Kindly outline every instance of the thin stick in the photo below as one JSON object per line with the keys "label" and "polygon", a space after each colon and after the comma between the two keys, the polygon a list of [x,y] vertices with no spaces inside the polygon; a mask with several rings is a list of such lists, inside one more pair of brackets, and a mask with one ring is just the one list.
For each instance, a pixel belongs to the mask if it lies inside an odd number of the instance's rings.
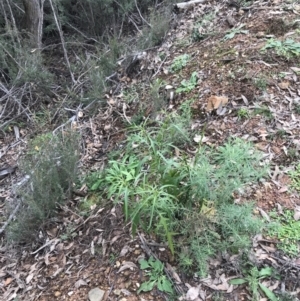
{"label": "thin stick", "polygon": [[71,77],[73,83],[76,84],[76,81],[72,72],[71,69],[70,63],[68,58],[67,51],[65,47],[65,43],[62,30],[61,29],[56,13],[54,8],[52,0],[49,0],[49,1],[53,14],[56,25],[59,32],[60,38],[62,43],[62,47],[64,52],[64,56],[70,73]]}
{"label": "thin stick", "polygon": [[137,4],[137,1],[135,0],[135,4],[139,14],[142,20],[151,28],[152,28],[152,25],[145,20],[142,15]]}
{"label": "thin stick", "polygon": [[151,78],[151,79],[155,77],[160,71],[161,68],[165,61],[166,61],[167,57],[161,62],[161,63],[158,68],[156,72],[154,72],[156,73],[152,75]]}
{"label": "thin stick", "polygon": [[17,28],[15,20],[10,4],[8,0],[6,0],[10,13],[12,22],[13,24],[14,31],[16,35],[16,36],[19,46],[21,45],[19,37]]}

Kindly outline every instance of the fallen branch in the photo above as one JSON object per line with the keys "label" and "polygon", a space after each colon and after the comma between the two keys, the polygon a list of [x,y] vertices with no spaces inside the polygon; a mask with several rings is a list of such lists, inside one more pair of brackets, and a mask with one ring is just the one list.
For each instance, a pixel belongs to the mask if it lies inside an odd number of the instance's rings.
{"label": "fallen branch", "polygon": [[176,8],[180,10],[188,9],[189,8],[195,5],[195,4],[202,3],[206,2],[206,0],[191,0],[193,1],[179,3],[175,4],[175,8]]}

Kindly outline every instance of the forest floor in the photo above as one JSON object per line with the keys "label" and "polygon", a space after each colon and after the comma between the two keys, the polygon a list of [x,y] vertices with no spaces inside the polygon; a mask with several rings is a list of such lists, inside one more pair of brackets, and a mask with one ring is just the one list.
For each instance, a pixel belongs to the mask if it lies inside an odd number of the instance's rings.
{"label": "forest floor", "polygon": [[[271,170],[266,181],[248,186],[242,195],[236,196],[235,203],[255,201],[256,214],[268,220],[270,211],[282,211],[289,209],[295,212],[295,220],[299,219],[300,199],[296,190],[291,188],[292,181],[289,172],[298,166],[300,155],[300,29],[299,23],[300,6],[297,2],[278,0],[248,2],[238,5],[234,2],[209,0],[195,5],[190,9],[176,16],[173,25],[161,46],[146,51],[144,56],[130,73],[121,76],[122,71],[120,66],[118,93],[106,93],[107,107],[98,110],[91,118],[84,113],[78,120],[77,128],[82,129],[85,147],[81,159],[82,173],[100,169],[107,161],[107,153],[121,147],[126,135],[124,119],[129,121],[137,115],[137,101],[143,103],[145,116],[153,117],[162,109],[173,111],[189,99],[193,112],[192,126],[196,143],[199,136],[207,146],[220,145],[230,137],[238,137],[252,142],[258,150],[264,153],[264,159],[270,163]],[[74,194],[70,204],[59,213],[58,220],[48,223],[45,244],[19,251],[4,244],[0,246],[0,297],[2,301],[17,300],[87,300],[89,291],[97,286],[105,292],[103,300],[169,300],[165,294],[156,289],[146,293],[137,294],[137,288],[146,279],[136,259],[143,254],[155,254],[169,271],[173,282],[182,294],[181,300],[269,300],[261,291],[256,299],[247,285],[232,285],[229,280],[242,275],[234,273],[235,256],[215,258],[209,262],[209,276],[204,279],[182,273],[167,246],[155,241],[155,237],[138,235],[132,238],[129,225],[125,225],[123,213],[120,207],[105,203],[101,206],[92,206],[88,218],[76,214],[76,206],[82,199],[93,196]],[[282,277],[264,282],[265,286],[275,293],[288,291],[292,297],[278,300],[299,300],[300,296],[300,254],[291,258],[278,251],[276,241],[258,234],[253,240],[251,253],[258,265],[274,267]],[[15,132],[8,132],[0,143],[1,152],[5,154],[4,160],[13,166],[22,152],[26,151],[26,141],[31,133],[25,129],[20,131],[21,143],[16,143]],[[163,101],[151,99],[149,95],[150,87],[147,82],[158,80],[162,83],[159,93],[167,93],[171,90],[177,90],[172,97],[166,96]],[[10,196],[11,177],[0,179],[1,211],[5,215],[4,200]],[[192,87],[178,93],[178,88],[186,88],[189,82]],[[192,74],[196,74],[196,84],[192,83]]]}

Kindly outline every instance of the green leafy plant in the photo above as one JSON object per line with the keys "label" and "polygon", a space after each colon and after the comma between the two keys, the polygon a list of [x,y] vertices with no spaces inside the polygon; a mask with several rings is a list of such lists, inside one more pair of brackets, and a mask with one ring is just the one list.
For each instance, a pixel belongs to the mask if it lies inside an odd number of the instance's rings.
{"label": "green leafy plant", "polygon": [[[225,249],[236,253],[239,248],[246,248],[249,244],[249,234],[256,232],[261,225],[252,215],[252,207],[231,205],[232,194],[249,182],[256,181],[266,174],[267,167],[262,167],[260,163],[260,154],[253,149],[251,144],[239,139],[233,139],[221,146],[214,148],[207,148],[199,143],[197,152],[192,159],[184,150],[186,144],[191,143],[190,133],[188,131],[191,113],[186,107],[181,107],[182,117],[174,113],[165,115],[162,121],[151,122],[147,120],[138,125],[132,125],[127,140],[127,145],[119,159],[109,160],[107,168],[89,179],[89,188],[95,192],[100,191],[103,197],[123,206],[125,220],[130,220],[133,235],[139,229],[155,234],[168,243],[170,251],[174,254],[187,245],[191,245],[190,251],[181,255],[187,258],[185,269],[196,267],[201,275],[205,274],[207,267],[207,259],[215,254],[216,250]],[[178,244],[178,238],[184,235],[182,243]],[[210,229],[209,233],[203,229]]]}
{"label": "green leafy plant", "polygon": [[179,56],[174,59],[170,68],[171,73],[172,72],[176,72],[179,71],[185,67],[189,61],[191,57],[187,54],[184,54]]}
{"label": "green leafy plant", "polygon": [[280,215],[275,212],[271,213],[272,221],[268,226],[267,230],[267,234],[272,237],[277,238],[279,241],[277,245],[278,249],[282,250],[286,254],[290,256],[297,256],[299,253],[300,247],[299,249],[300,231],[300,221],[296,221],[294,218],[294,212],[291,210],[286,210]]}
{"label": "green leafy plant", "polygon": [[151,291],[156,286],[158,290],[171,294],[175,293],[174,292],[172,285],[172,284],[168,279],[164,273],[164,264],[160,261],[151,257],[147,260],[143,259],[139,261],[140,265],[140,268],[145,271],[146,276],[150,277],[147,281],[142,283],[137,292],[139,292],[138,293]]}
{"label": "green leafy plant", "polygon": [[240,25],[236,28],[234,28],[229,31],[226,32],[228,33],[224,36],[223,40],[227,40],[232,39],[234,38],[236,34],[248,34],[249,31],[247,30],[242,30],[242,28],[246,25],[242,24]]}
{"label": "green leafy plant", "polygon": [[295,41],[292,39],[287,39],[284,41],[282,41],[274,39],[269,39],[266,44],[262,49],[262,51],[266,51],[268,49],[274,49],[277,54],[284,57],[289,58],[293,56],[299,56],[300,54],[300,43]]}
{"label": "green leafy plant", "polygon": [[262,291],[264,295],[268,298],[268,300],[274,301],[278,301],[278,299],[274,293],[264,285],[260,281],[264,279],[272,276],[274,273],[273,269],[270,267],[266,267],[259,270],[258,269],[257,267],[253,267],[247,276],[243,278],[237,278],[230,280],[230,284],[236,285],[247,284],[248,284],[249,289],[251,292],[253,301],[259,301],[260,299],[260,291]]}
{"label": "green leafy plant", "polygon": [[185,92],[183,93],[188,93],[190,92],[196,87],[198,79],[198,75],[197,72],[193,72],[189,80],[183,80],[181,83],[180,87],[176,89],[176,92],[178,93]]}

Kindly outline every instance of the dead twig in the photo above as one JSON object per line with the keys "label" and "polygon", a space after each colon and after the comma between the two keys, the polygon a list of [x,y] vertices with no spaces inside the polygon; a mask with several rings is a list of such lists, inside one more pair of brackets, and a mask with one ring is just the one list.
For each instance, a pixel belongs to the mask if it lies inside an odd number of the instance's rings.
{"label": "dead twig", "polygon": [[177,9],[181,9],[182,10],[190,8],[195,5],[197,4],[206,2],[206,0],[195,0],[191,1],[185,2],[175,4],[175,6]]}
{"label": "dead twig", "polygon": [[166,61],[167,57],[161,62],[161,63],[158,68],[156,72],[152,75],[150,79],[154,78],[159,72],[161,68],[165,61]]}
{"label": "dead twig", "polygon": [[152,25],[145,20],[142,15],[137,4],[137,1],[135,0],[135,4],[140,17],[151,29],[152,27]]}
{"label": "dead twig", "polygon": [[63,33],[61,29],[61,27],[58,20],[52,0],[49,0],[49,1],[53,14],[56,25],[59,32],[60,37],[62,44],[62,46],[64,54],[65,59],[70,73],[71,78],[73,83],[76,84],[76,81],[73,74],[71,70],[71,67],[67,52],[65,45],[65,43]]}

